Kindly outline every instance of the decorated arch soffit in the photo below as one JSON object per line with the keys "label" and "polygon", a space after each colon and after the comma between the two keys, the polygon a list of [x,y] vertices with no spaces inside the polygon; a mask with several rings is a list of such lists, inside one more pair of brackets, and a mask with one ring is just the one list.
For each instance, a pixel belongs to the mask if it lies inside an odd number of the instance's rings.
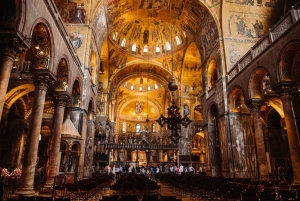
{"label": "decorated arch soffit", "polygon": [[182,68],[181,81],[182,86],[181,91],[182,97],[184,97],[188,95],[192,95],[196,96],[197,95],[203,91],[202,86],[203,86],[202,82],[202,78],[201,59],[199,50],[197,47],[195,43],[191,43],[187,49],[186,52],[183,62]]}
{"label": "decorated arch soffit", "polygon": [[57,77],[56,82],[54,84],[54,90],[57,91],[67,91],[68,89],[68,64],[66,59],[64,58],[62,58],[59,62],[56,73]]}
{"label": "decorated arch soffit", "polygon": [[282,52],[280,57],[279,58],[279,77],[280,81],[295,81],[299,82],[299,77],[295,77],[298,76],[299,76],[299,67],[296,65],[299,65],[300,61],[300,42],[298,41],[296,42],[294,42],[286,47]]}
{"label": "decorated arch soffit", "polygon": [[[171,80],[172,76],[166,69],[159,67],[158,66],[145,63],[141,64],[135,64],[118,71],[113,76],[111,79],[109,93],[112,94],[112,99],[116,98],[117,94],[117,90],[118,90],[120,86],[124,85],[127,80],[136,77],[136,79],[144,77],[146,82],[149,80],[157,80],[157,84],[161,84],[165,87]],[[130,87],[130,83],[127,83],[128,87]],[[133,82],[137,82],[136,85],[139,82],[133,80]]]}
{"label": "decorated arch soffit", "polygon": [[251,75],[250,79],[249,80],[249,98],[256,99],[262,99],[263,97],[263,80],[267,73],[268,73],[264,67],[259,67],[255,69]]}
{"label": "decorated arch soffit", "polygon": [[244,93],[243,89],[239,86],[235,86],[233,90],[231,92],[229,96],[229,107],[231,112],[250,112],[248,108],[245,104],[245,100]]}
{"label": "decorated arch soffit", "polygon": [[119,104],[118,110],[117,114],[118,114],[120,119],[124,119],[131,121],[141,121],[146,122],[146,118],[148,117],[149,121],[153,121],[159,118],[160,112],[162,110],[160,107],[160,103],[154,99],[150,99],[146,97],[128,96],[128,97],[122,100]]}
{"label": "decorated arch soffit", "polygon": [[53,45],[51,39],[50,33],[48,29],[47,23],[43,19],[39,19],[33,29],[30,49],[26,52],[26,60],[31,61],[30,65],[30,69],[38,70],[43,69],[48,69],[50,70],[52,60],[51,59],[54,54],[54,50],[52,47]]}
{"label": "decorated arch soffit", "polygon": [[25,84],[14,88],[7,93],[5,97],[5,106],[8,110],[14,102],[24,95],[29,93],[35,91],[35,88],[33,84]]}

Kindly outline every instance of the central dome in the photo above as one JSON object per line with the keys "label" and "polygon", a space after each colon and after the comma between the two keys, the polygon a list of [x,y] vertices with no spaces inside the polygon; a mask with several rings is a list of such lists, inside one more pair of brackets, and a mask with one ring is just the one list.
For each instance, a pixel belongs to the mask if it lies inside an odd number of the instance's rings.
{"label": "central dome", "polygon": [[148,57],[151,58],[157,58],[171,53],[181,49],[187,44],[187,40],[186,35],[182,30],[175,25],[164,21],[158,21],[154,19],[143,19],[139,20],[129,21],[124,22],[121,26],[115,27],[112,33],[109,37],[111,42],[113,45],[126,53],[138,58]]}

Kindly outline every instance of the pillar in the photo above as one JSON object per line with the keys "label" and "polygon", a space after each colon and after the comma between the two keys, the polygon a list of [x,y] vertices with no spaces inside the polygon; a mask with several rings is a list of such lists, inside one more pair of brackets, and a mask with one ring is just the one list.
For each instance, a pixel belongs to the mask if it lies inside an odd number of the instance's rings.
{"label": "pillar", "polygon": [[1,53],[0,60],[0,123],[3,111],[4,103],[8,85],[13,64],[15,60],[19,55],[22,52],[26,50],[24,46],[19,42],[17,38],[7,36],[7,38],[5,38],[1,39],[0,44],[0,55]]}
{"label": "pillar", "polygon": [[54,115],[54,125],[52,138],[50,148],[49,158],[47,166],[47,177],[46,186],[49,187],[53,184],[54,178],[58,173],[59,172],[60,158],[60,153],[61,137],[63,121],[65,108],[67,104],[70,100],[70,97],[67,92],[63,92],[59,93],[57,91],[54,95],[55,110]]}
{"label": "pillar", "polygon": [[296,124],[294,111],[293,109],[291,96],[288,92],[288,90],[285,90],[281,95],[281,97],[285,119],[286,126],[287,130],[287,134],[289,146],[292,165],[294,178],[293,179],[293,183],[298,184],[300,184],[300,150],[298,132],[297,126]]}
{"label": "pillar", "polygon": [[267,179],[268,177],[268,169],[266,151],[265,147],[264,138],[262,124],[260,118],[260,109],[262,104],[261,100],[251,100],[246,102],[247,106],[250,108],[253,118],[254,124],[255,140],[257,156],[259,175],[260,179]]}
{"label": "pillar", "polygon": [[136,168],[139,164],[139,159],[138,154],[139,150],[136,150]]}
{"label": "pillar", "polygon": [[111,121],[115,122],[115,112],[114,114],[115,110],[116,100],[112,100],[111,103],[112,103],[111,112]]}
{"label": "pillar", "polygon": [[19,184],[19,188],[17,192],[19,194],[35,194],[34,187],[34,177],[37,160],[37,156],[39,141],[39,136],[40,134],[43,115],[44,104],[45,102],[46,92],[50,85],[52,85],[54,80],[53,76],[49,73],[34,74],[32,77],[35,87],[35,92],[33,105],[32,110],[32,115],[30,120],[29,131],[28,133],[26,147],[25,147],[23,163],[22,168],[22,172]]}
{"label": "pillar", "polygon": [[[82,141],[80,153],[81,153],[79,158],[78,165],[78,172],[75,172],[76,175],[77,173],[77,178],[78,180],[83,178],[84,172],[84,162],[85,152],[87,133],[87,122],[88,122],[87,118],[87,114],[85,110],[79,109],[81,110],[80,112],[82,115],[82,127],[81,133]],[[80,123],[81,123],[81,122],[77,122]]]}
{"label": "pillar", "polygon": [[159,150],[159,161],[160,163],[164,162],[163,159],[163,150]]}

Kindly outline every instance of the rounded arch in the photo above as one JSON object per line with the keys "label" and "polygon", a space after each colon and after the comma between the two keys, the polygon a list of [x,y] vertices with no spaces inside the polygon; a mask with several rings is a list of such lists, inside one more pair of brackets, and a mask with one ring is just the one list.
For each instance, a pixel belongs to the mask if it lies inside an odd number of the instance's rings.
{"label": "rounded arch", "polygon": [[[134,77],[138,77],[140,78],[142,76],[157,80],[161,83],[162,83],[165,88],[167,88],[168,83],[172,80],[172,76],[171,73],[164,69],[160,67],[145,64],[145,65],[142,64],[138,65],[138,64],[133,66],[124,68],[112,76],[108,91],[110,95],[110,99],[112,100],[116,99],[117,94],[117,90],[123,82],[130,79]],[[177,97],[178,95],[178,89],[175,93]]]}
{"label": "rounded arch", "polygon": [[203,110],[201,106],[200,105],[196,105],[194,109],[194,120],[203,120]]}
{"label": "rounded arch", "polygon": [[24,95],[29,93],[35,91],[35,88],[33,84],[22,84],[24,85],[20,85],[12,89],[6,94],[5,98],[5,102],[4,104],[5,108],[9,109],[14,102]]}
{"label": "rounded arch", "polygon": [[71,100],[72,100],[71,102],[72,106],[76,107],[80,107],[81,103],[81,89],[78,79],[76,79],[73,84],[72,87],[72,91]]}
{"label": "rounded arch", "polygon": [[284,113],[282,103],[280,98],[276,97],[265,97],[265,100],[266,106],[270,106],[274,109],[275,109],[278,114],[279,114],[281,118],[284,118]]}
{"label": "rounded arch", "polygon": [[68,142],[62,139],[61,141],[60,148],[60,152],[66,152],[68,149]]}
{"label": "rounded arch", "polygon": [[53,70],[53,59],[55,55],[53,39],[53,34],[49,22],[43,18],[38,18],[35,22],[32,27],[31,36],[31,43],[30,48],[26,53],[26,59],[27,61],[31,61],[30,65],[30,69],[47,69],[51,71]]}
{"label": "rounded arch", "polygon": [[193,42],[188,46],[186,51],[184,55],[184,59],[182,64],[181,73],[181,96],[187,96],[192,94],[195,95],[202,93],[203,89],[202,73],[201,62],[201,55],[199,50],[195,42]]}
{"label": "rounded arch", "polygon": [[215,59],[211,59],[211,61],[209,63],[207,71],[207,85],[208,89],[212,88],[215,85],[218,78],[217,71],[217,63]]}
{"label": "rounded arch", "polygon": [[54,91],[66,91],[68,90],[69,74],[69,65],[67,59],[63,57],[59,61],[56,73],[57,76],[55,77],[57,78],[54,84]]}
{"label": "rounded arch", "polygon": [[218,117],[218,109],[217,104],[213,102],[214,103],[211,103],[209,108],[208,115],[208,122],[211,123],[215,123],[215,122]]}
{"label": "rounded arch", "polygon": [[88,120],[93,120],[94,112],[95,112],[94,107],[94,103],[92,97],[90,101],[89,100],[88,111],[88,118],[87,116]]}
{"label": "rounded arch", "polygon": [[252,99],[262,99],[264,95],[264,88],[263,84],[264,82],[264,78],[268,75],[268,71],[263,67],[257,67],[252,73],[249,80],[249,98]]}
{"label": "rounded arch", "polygon": [[243,91],[242,87],[237,85],[232,90],[229,95],[229,108],[231,112],[241,112],[243,108],[244,109],[247,108],[244,103],[245,103],[244,91]]}
{"label": "rounded arch", "polygon": [[[160,115],[160,111],[162,111],[162,109],[161,105],[157,100],[153,99],[148,99],[145,97],[135,97],[129,96],[131,97],[127,97],[121,101],[118,105],[119,106],[117,109],[117,114],[119,114],[119,118],[124,120],[125,119],[135,120],[141,121],[145,121],[148,115],[149,120],[154,120],[158,119]],[[128,116],[123,115],[123,111],[130,112],[130,110],[134,112],[135,110],[136,102],[142,102],[140,101],[145,102],[144,109],[142,109],[146,112],[144,112],[139,116],[143,116],[140,120],[136,117],[134,117],[138,115],[134,114],[133,115],[132,119]]]}
{"label": "rounded arch", "polygon": [[278,71],[278,81],[283,81],[287,82],[292,81],[296,81],[298,84],[300,81],[300,70],[299,66],[300,60],[300,40],[295,40],[297,41],[291,41],[281,52],[279,57],[278,66],[279,64]]}

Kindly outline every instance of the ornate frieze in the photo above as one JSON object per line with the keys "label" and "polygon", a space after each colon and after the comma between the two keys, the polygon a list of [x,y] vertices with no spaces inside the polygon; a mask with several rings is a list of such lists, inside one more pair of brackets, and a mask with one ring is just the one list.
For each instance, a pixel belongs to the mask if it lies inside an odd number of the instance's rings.
{"label": "ornate frieze", "polygon": [[262,41],[254,48],[252,53],[253,57],[253,59],[256,57],[269,46],[270,43],[267,37]]}
{"label": "ornate frieze", "polygon": [[275,40],[281,36],[288,28],[292,26],[292,23],[293,25],[292,19],[290,15],[280,23],[280,25],[275,28],[272,32],[273,40]]}

